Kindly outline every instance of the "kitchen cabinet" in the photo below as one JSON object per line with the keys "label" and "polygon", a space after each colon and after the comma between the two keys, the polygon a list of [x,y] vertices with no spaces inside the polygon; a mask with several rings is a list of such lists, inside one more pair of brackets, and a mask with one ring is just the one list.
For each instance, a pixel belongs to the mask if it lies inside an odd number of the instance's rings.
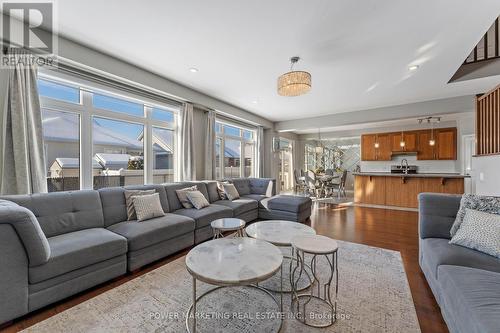
{"label": "kitchen cabinet", "polygon": [[385,205],[385,187],[386,189],[385,177],[360,176],[356,176],[355,181],[355,185],[354,198],[355,202],[366,203],[381,205]]}
{"label": "kitchen cabinet", "polygon": [[[417,153],[417,160],[457,160],[457,132],[456,128],[442,128],[440,129],[435,129],[433,134],[431,129],[401,132],[366,134],[361,136],[361,161],[390,161],[394,154]],[[435,145],[431,146],[429,143],[432,137],[435,141]],[[402,139],[405,141],[405,146],[401,148],[400,143]],[[378,148],[375,148],[375,142],[378,142]]]}
{"label": "kitchen cabinet", "polygon": [[[391,134],[392,138],[392,151],[395,152],[415,152],[417,149],[417,134],[413,131],[411,132],[395,133]],[[400,143],[403,139],[405,143],[405,147],[401,147]]]}
{"label": "kitchen cabinet", "polygon": [[436,159],[443,160],[457,160],[457,133],[456,128],[448,128],[446,129],[442,129],[436,130]]}

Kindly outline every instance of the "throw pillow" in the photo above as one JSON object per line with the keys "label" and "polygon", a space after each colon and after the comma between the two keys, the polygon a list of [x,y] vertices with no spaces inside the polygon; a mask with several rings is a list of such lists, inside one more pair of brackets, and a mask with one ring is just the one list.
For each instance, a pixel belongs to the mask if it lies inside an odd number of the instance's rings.
{"label": "throw pillow", "polygon": [[228,199],[232,201],[240,198],[239,194],[236,188],[233,184],[223,184],[224,192]]}
{"label": "throw pillow", "polygon": [[459,245],[485,253],[495,257],[500,258],[500,215],[487,213],[467,208],[465,214],[463,221],[459,228],[449,243]]}
{"label": "throw pillow", "polygon": [[165,214],[162,208],[158,192],[150,195],[134,196],[133,197],[134,206],[136,211],[138,221],[142,221],[158,217],[164,216]]}
{"label": "throw pillow", "polygon": [[125,190],[124,194],[125,196],[126,205],[127,213],[127,219],[128,221],[132,220],[136,220],[137,218],[132,197],[135,196],[150,195],[155,193],[155,192],[154,188],[153,190]]}
{"label": "throw pillow", "polygon": [[187,197],[188,199],[191,203],[196,209],[200,209],[209,206],[209,202],[208,201],[203,194],[199,191],[188,191],[187,193],[186,191]]}
{"label": "throw pillow", "polygon": [[455,221],[451,228],[450,233],[451,237],[453,237],[459,228],[463,220],[466,213],[466,209],[476,210],[494,214],[500,214],[500,197],[485,196],[470,194],[464,194],[462,197],[459,210],[456,217]]}
{"label": "throw pillow", "polygon": [[187,197],[187,192],[190,191],[194,191],[198,190],[197,186],[195,185],[193,186],[177,190],[176,191],[177,196],[179,200],[184,208],[193,208],[193,206]]}
{"label": "throw pillow", "polygon": [[221,182],[217,182],[217,188],[219,195],[220,199],[223,200],[227,200],[226,194],[225,194],[223,185],[225,184],[229,184],[229,182],[225,181]]}

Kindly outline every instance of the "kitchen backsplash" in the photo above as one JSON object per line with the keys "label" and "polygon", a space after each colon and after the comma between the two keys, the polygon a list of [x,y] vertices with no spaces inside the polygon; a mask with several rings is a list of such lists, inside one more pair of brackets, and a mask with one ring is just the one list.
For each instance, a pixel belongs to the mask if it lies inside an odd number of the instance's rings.
{"label": "kitchen backsplash", "polygon": [[394,157],[391,161],[361,161],[360,167],[362,172],[390,172],[391,165],[400,165],[402,160],[405,158],[407,159],[409,165],[417,165],[419,173],[461,173],[459,161],[420,161],[416,159],[416,155],[399,155]]}

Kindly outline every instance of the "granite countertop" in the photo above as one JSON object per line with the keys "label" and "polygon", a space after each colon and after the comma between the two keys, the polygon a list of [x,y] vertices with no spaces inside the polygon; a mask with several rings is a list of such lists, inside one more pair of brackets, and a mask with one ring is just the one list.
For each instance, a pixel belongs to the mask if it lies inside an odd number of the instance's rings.
{"label": "granite countertop", "polygon": [[470,175],[465,175],[457,173],[428,173],[406,174],[401,174],[386,172],[353,172],[353,175],[366,176],[377,176],[400,177],[406,177],[429,178],[470,178]]}

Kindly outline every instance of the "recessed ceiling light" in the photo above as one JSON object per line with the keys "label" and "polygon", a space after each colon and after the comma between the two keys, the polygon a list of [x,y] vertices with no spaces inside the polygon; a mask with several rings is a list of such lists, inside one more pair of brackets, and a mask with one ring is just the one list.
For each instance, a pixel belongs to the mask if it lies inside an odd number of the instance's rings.
{"label": "recessed ceiling light", "polygon": [[196,68],[193,67],[188,70],[193,73],[197,73],[199,70]]}
{"label": "recessed ceiling light", "polygon": [[252,103],[254,104],[258,104],[258,101],[257,100],[253,100]]}
{"label": "recessed ceiling light", "polygon": [[414,71],[418,69],[419,67],[419,65],[411,65],[413,66],[409,66],[408,68],[410,71]]}

